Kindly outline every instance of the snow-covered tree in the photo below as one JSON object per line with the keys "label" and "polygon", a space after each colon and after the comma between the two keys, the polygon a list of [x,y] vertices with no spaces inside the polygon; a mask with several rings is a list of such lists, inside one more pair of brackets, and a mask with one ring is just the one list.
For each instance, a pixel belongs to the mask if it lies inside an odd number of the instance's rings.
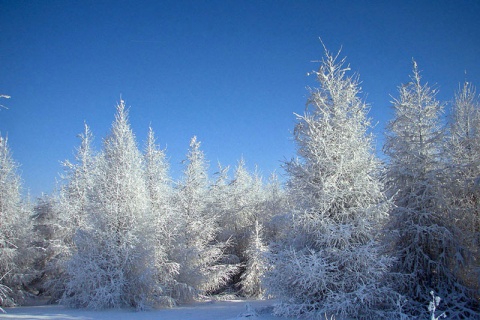
{"label": "snow-covered tree", "polygon": [[58,220],[58,215],[54,208],[54,200],[51,195],[43,194],[37,198],[33,207],[33,245],[36,249],[37,253],[34,258],[34,265],[36,270],[39,270],[38,277],[33,282],[33,288],[38,291],[39,295],[45,295],[52,297],[52,302],[58,299],[53,283],[57,277],[57,267],[52,267],[55,263],[51,263],[54,259],[56,252],[51,249],[50,245],[55,242],[55,232]]}
{"label": "snow-covered tree", "polygon": [[443,105],[435,99],[436,91],[426,84],[422,84],[417,65],[414,61],[413,72],[410,82],[399,87],[399,97],[393,101],[394,119],[389,123],[384,150],[388,157],[387,186],[389,196],[393,198],[394,206],[391,212],[390,230],[389,234],[393,236],[393,251],[398,259],[392,271],[405,275],[398,284],[399,289],[406,295],[409,311],[415,314],[425,314],[424,302],[429,300],[429,292],[433,290],[444,299],[445,303],[449,305],[449,316],[455,317],[457,312],[463,312],[465,307],[464,289],[450,268],[451,263],[462,262],[462,250],[459,242],[455,235],[454,224],[447,212],[442,189],[445,182],[445,169],[442,158],[443,133],[440,116],[443,111]]}
{"label": "snow-covered tree", "polygon": [[158,147],[153,130],[150,127],[144,152],[144,171],[146,186],[148,193],[148,198],[150,205],[150,212],[154,227],[154,254],[156,278],[163,289],[162,294],[166,303],[170,305],[174,303],[169,296],[175,285],[175,276],[178,272],[179,267],[178,263],[170,261],[169,253],[175,242],[179,231],[175,225],[175,219],[172,207],[172,195],[173,197],[172,182],[169,173],[169,166],[165,152]]}
{"label": "snow-covered tree", "polygon": [[177,218],[179,233],[176,243],[171,255],[173,261],[179,263],[180,267],[176,280],[178,284],[174,298],[180,301],[184,301],[195,298],[197,294],[203,294],[212,292],[226,283],[236,268],[224,263],[222,259],[224,255],[225,243],[215,241],[218,230],[217,217],[214,210],[208,210],[211,196],[206,162],[203,151],[200,150],[200,144],[194,136],[190,141],[190,146],[186,161],[183,180],[178,183],[174,203],[177,210]]}
{"label": "snow-covered tree", "polygon": [[[261,225],[267,221],[265,206],[265,194],[262,179],[257,170],[253,175],[249,173],[246,167],[244,159],[241,159],[236,167],[233,178],[228,184],[224,186],[222,195],[223,197],[220,206],[222,209],[219,215],[219,224],[221,227],[218,237],[221,241],[230,241],[231,244],[227,251],[230,261],[239,263],[243,266],[238,269],[238,273],[232,278],[233,284],[240,288],[243,294],[256,294],[253,289],[243,290],[245,277],[241,276],[246,272],[251,259],[255,259],[253,250],[250,250],[252,240],[252,236],[255,232],[255,227],[256,223],[260,223]],[[218,203],[213,203],[212,207],[216,207]]]}
{"label": "snow-covered tree", "polygon": [[446,145],[448,181],[445,186],[445,193],[448,198],[448,205],[451,221],[454,221],[460,232],[457,236],[461,238],[464,244],[469,250],[468,259],[461,264],[456,264],[455,271],[467,282],[469,286],[477,290],[477,296],[480,288],[479,276],[480,250],[480,173],[480,102],[474,86],[466,81],[456,94],[450,119],[448,136]]}
{"label": "snow-covered tree", "polygon": [[[81,142],[76,151],[74,163],[67,160],[63,164],[65,172],[62,176],[62,183],[59,187],[58,192],[53,196],[48,198],[48,204],[44,202],[43,207],[47,206],[50,214],[54,216],[50,220],[50,228],[54,230],[45,247],[46,262],[44,278],[45,285],[53,300],[59,299],[63,294],[66,278],[65,270],[66,264],[75,250],[74,236],[78,229],[86,227],[86,220],[88,216],[89,197],[92,191],[95,171],[95,155],[92,149],[93,136],[89,127],[85,124],[83,133],[79,135]],[[44,197],[42,201],[47,200]],[[41,204],[38,209],[42,208]]]}
{"label": "snow-covered tree", "polygon": [[250,234],[260,214],[259,210],[263,199],[262,181],[258,173],[254,176],[249,173],[245,165],[245,161],[241,158],[235,170],[233,179],[229,184],[227,190],[227,200],[229,204],[228,208],[223,213],[221,218],[222,232],[222,236],[224,240],[231,239],[234,244],[231,248],[232,253],[236,255],[243,261],[245,260],[245,252],[248,246]]}
{"label": "snow-covered tree", "polygon": [[245,271],[240,276],[241,280],[240,285],[242,293],[246,296],[250,297],[261,298],[265,298],[265,289],[263,283],[263,277],[267,269],[266,253],[267,249],[262,238],[263,228],[261,224],[256,220],[253,229],[249,238],[249,244],[245,253],[246,261]]}
{"label": "snow-covered tree", "polygon": [[104,148],[97,160],[98,171],[95,176],[88,207],[88,224],[76,232],[74,239],[76,251],[67,265],[68,280],[62,302],[73,307],[85,307],[94,309],[128,307],[145,308],[156,296],[156,282],[154,276],[153,228],[149,213],[148,191],[146,187],[142,165],[142,156],[137,147],[134,135],[130,127],[124,101],[117,105],[117,110],[110,134],[104,141]]}
{"label": "snow-covered tree", "polygon": [[287,184],[290,200],[293,206],[290,227],[287,238],[271,248],[270,260],[272,267],[267,276],[268,293],[278,297],[281,303],[275,307],[275,313],[279,315],[317,317],[331,316],[374,319],[399,317],[397,306],[398,296],[390,285],[385,282],[391,259],[381,254],[381,247],[377,238],[383,219],[387,216],[388,205],[382,192],[382,185],[379,175],[379,161],[374,157],[372,137],[368,133],[370,125],[367,115],[368,108],[359,97],[359,83],[356,76],[346,76],[349,68],[345,66],[345,61],[327,52],[316,75],[321,87],[312,89],[305,114],[297,117],[294,135],[299,158],[286,163],[285,168],[289,176]]}
{"label": "snow-covered tree", "polygon": [[150,126],[144,153],[144,166],[146,186],[148,193],[152,211],[154,211],[162,216],[160,220],[163,220],[167,215],[171,205],[170,203],[173,191],[172,188],[172,182],[169,173],[169,165],[166,156],[165,151],[160,149],[156,143],[155,135],[152,128]]}
{"label": "snow-covered tree", "polygon": [[61,187],[60,194],[62,203],[68,207],[62,209],[66,215],[64,218],[65,226],[69,233],[65,240],[67,244],[72,244],[73,233],[78,227],[82,227],[87,216],[87,209],[89,201],[89,195],[93,187],[96,166],[95,161],[95,154],[92,148],[93,136],[88,125],[85,124],[83,133],[79,135],[81,143],[77,150],[74,163],[69,162],[67,159],[64,163],[66,173],[64,177],[67,183]]}
{"label": "snow-covered tree", "polygon": [[286,193],[282,186],[278,176],[276,173],[272,173],[270,176],[268,181],[264,188],[264,200],[261,209],[262,215],[260,220],[264,230],[263,234],[265,243],[277,240],[281,237],[282,232],[286,229],[286,224],[289,223],[287,216],[288,206]]}
{"label": "snow-covered tree", "polygon": [[31,269],[32,257],[31,249],[29,245],[32,228],[31,211],[27,203],[22,200],[21,193],[21,182],[20,177],[17,173],[18,166],[13,159],[9,148],[7,139],[0,136],[0,306],[10,306],[22,301],[24,294],[24,287],[31,279],[33,270]]}
{"label": "snow-covered tree", "polygon": [[229,227],[225,225],[224,218],[227,216],[231,206],[231,200],[229,192],[230,191],[229,178],[228,171],[229,173],[230,167],[228,166],[224,167],[221,163],[218,163],[218,168],[215,174],[215,179],[213,183],[210,187],[209,207],[208,210],[217,217],[217,223],[221,226],[217,237],[219,241],[226,241],[230,236]]}

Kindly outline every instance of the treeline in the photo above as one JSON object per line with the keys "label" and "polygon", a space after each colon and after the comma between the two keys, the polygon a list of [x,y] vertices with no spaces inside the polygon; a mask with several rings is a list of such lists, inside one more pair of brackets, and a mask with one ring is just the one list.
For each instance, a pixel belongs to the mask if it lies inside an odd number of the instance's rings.
{"label": "treeline", "polygon": [[[74,161],[65,161],[63,181],[52,195],[40,198],[33,206],[24,202],[20,195],[20,182],[5,139],[0,140],[0,179],[0,299],[3,306],[19,303],[30,295],[43,295],[68,306],[97,309],[124,307],[144,308],[165,305],[170,306],[207,296],[276,297],[279,301],[274,310],[277,315],[317,317],[332,316],[370,319],[424,317],[435,311],[427,305],[432,301],[452,319],[479,318],[480,174],[480,103],[474,88],[469,82],[460,87],[451,105],[448,119],[443,118],[445,104],[436,100],[434,89],[423,83],[415,62],[409,83],[401,85],[393,102],[394,118],[388,123],[384,151],[387,158],[383,163],[376,157],[367,104],[361,99],[358,75],[350,75],[344,60],[327,52],[316,75],[320,86],[311,90],[305,113],[299,116],[293,132],[298,157],[285,163],[286,183],[282,186],[274,174],[266,181],[256,172],[250,173],[241,159],[230,177],[228,167],[219,167],[213,178],[208,176],[208,163],[196,137],[191,140],[182,177],[178,182],[171,179],[165,151],[160,149],[151,128],[141,151],[130,127],[124,101],[117,105],[115,119],[100,151],[92,150],[92,134],[86,124]],[[440,305],[434,296],[442,297]]]}
{"label": "treeline", "polygon": [[[19,179],[15,172],[15,164],[9,156],[6,140],[2,140],[6,178],[10,189],[2,189],[2,217],[12,218],[12,223],[2,223],[8,232],[2,233],[5,243],[2,247],[2,271],[5,287],[3,305],[21,303],[22,294],[29,292],[51,297],[52,301],[75,307],[84,307],[96,309],[123,307],[143,308],[154,305],[173,305],[193,300],[201,296],[216,293],[261,296],[263,291],[259,286],[263,265],[255,260],[260,258],[256,250],[263,248],[265,240],[275,238],[275,228],[270,227],[271,219],[285,209],[284,193],[277,177],[273,175],[266,181],[256,172],[248,173],[244,160],[240,159],[230,178],[228,167],[220,167],[212,180],[208,175],[208,163],[196,137],[191,138],[182,178],[178,182],[171,179],[165,151],[158,147],[154,133],[151,127],[142,151],[138,148],[135,136],[131,129],[124,101],[119,101],[110,134],[103,141],[103,148],[99,153],[92,149],[93,135],[86,124],[74,161],[65,161],[62,181],[54,194],[40,198],[31,210],[22,203],[20,197]],[[268,226],[268,234],[261,230]]]}

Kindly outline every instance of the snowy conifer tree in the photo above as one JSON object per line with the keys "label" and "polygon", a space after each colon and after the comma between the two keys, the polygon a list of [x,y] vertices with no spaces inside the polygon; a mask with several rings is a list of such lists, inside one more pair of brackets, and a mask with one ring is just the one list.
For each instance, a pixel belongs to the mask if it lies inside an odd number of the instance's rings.
{"label": "snowy conifer tree", "polygon": [[62,202],[70,208],[62,208],[62,211],[68,211],[67,216],[63,217],[69,234],[66,239],[67,244],[73,244],[73,234],[78,227],[82,227],[86,218],[89,199],[89,195],[93,186],[95,174],[95,155],[92,149],[93,136],[88,125],[85,124],[83,133],[79,135],[81,142],[75,157],[75,164],[65,160],[64,164],[66,171],[64,178],[67,183],[61,188],[60,195]]}
{"label": "snowy conifer tree", "polygon": [[222,232],[224,240],[231,238],[233,245],[231,249],[233,254],[237,255],[242,261],[246,261],[245,252],[249,244],[249,239],[254,226],[260,215],[259,211],[263,198],[262,187],[263,187],[261,179],[258,174],[254,176],[249,173],[245,165],[245,161],[241,158],[235,170],[233,179],[230,183],[227,190],[229,206],[221,218]]}
{"label": "snowy conifer tree", "polygon": [[154,278],[153,243],[152,237],[153,231],[149,213],[148,193],[145,183],[142,165],[142,157],[136,145],[135,138],[128,121],[128,114],[123,100],[120,100],[111,133],[104,141],[104,148],[97,162],[98,169],[90,198],[88,222],[87,227],[78,230],[74,238],[76,251],[67,265],[68,280],[62,301],[71,307],[84,307],[94,309],[128,307],[144,308],[155,297],[156,283]]}
{"label": "snowy conifer tree", "polygon": [[462,255],[461,245],[455,235],[454,224],[447,213],[442,189],[445,182],[445,172],[441,154],[443,139],[443,131],[439,120],[444,108],[435,98],[435,91],[426,84],[422,84],[417,65],[414,61],[413,72],[410,82],[399,87],[400,98],[393,100],[395,114],[394,118],[388,125],[388,132],[384,150],[389,157],[387,177],[387,187],[395,205],[391,212],[390,235],[394,235],[393,242],[393,249],[398,259],[392,271],[407,275],[399,285],[400,290],[406,295],[408,307],[413,314],[425,314],[424,302],[429,300],[429,292],[433,290],[440,296],[449,307],[449,316],[455,317],[457,312],[463,312],[465,305],[464,289],[456,278],[449,265]]}
{"label": "snowy conifer tree", "polygon": [[178,274],[179,265],[169,260],[169,254],[174,244],[179,231],[175,227],[175,222],[174,211],[172,208],[172,199],[173,193],[172,186],[172,182],[169,176],[169,165],[166,158],[165,152],[156,145],[156,141],[153,129],[149,127],[149,131],[144,153],[145,173],[146,188],[148,192],[151,212],[154,228],[155,266],[156,277],[163,288],[162,295],[165,303],[171,305],[174,303],[169,296],[175,285],[175,275]]}
{"label": "snowy conifer tree", "polygon": [[373,154],[372,137],[366,133],[370,127],[367,115],[367,107],[358,96],[360,90],[356,76],[345,75],[349,68],[344,66],[344,61],[326,51],[326,56],[322,61],[319,71],[315,73],[320,84],[319,89],[312,89],[306,112],[302,117],[298,115],[294,133],[299,158],[287,163],[285,167],[289,177],[287,187],[293,207],[291,226],[287,239],[271,248],[270,260],[273,266],[267,277],[267,292],[278,297],[281,302],[274,310],[278,315],[319,317],[330,316],[373,319],[392,318],[399,315],[396,305],[398,296],[385,281],[391,259],[380,254],[381,248],[376,238],[382,221],[387,214],[388,205],[382,192],[382,184],[379,178],[379,163]]}
{"label": "snowy conifer tree", "polygon": [[249,173],[245,165],[245,161],[241,158],[235,170],[233,179],[224,189],[224,204],[219,216],[219,224],[221,228],[219,235],[221,241],[230,241],[231,243],[227,251],[230,261],[243,264],[232,280],[236,286],[240,288],[243,294],[254,293],[255,290],[242,290],[244,277],[242,276],[249,264],[250,258],[255,259],[254,252],[251,248],[252,236],[255,232],[255,226],[257,222],[262,224],[269,219],[265,215],[264,204],[265,194],[264,194],[262,178],[257,171],[253,175]]}
{"label": "snowy conifer tree", "polygon": [[8,146],[7,139],[0,136],[0,306],[10,306],[22,301],[24,294],[24,288],[31,279],[32,274],[31,265],[32,253],[29,244],[32,227],[31,212],[28,206],[22,201],[21,194],[21,183],[20,178],[16,171],[18,166],[12,158],[10,150]]}
{"label": "snowy conifer tree", "polygon": [[470,288],[475,288],[477,296],[480,295],[479,257],[480,251],[479,241],[480,229],[480,134],[480,107],[479,98],[473,85],[465,82],[455,96],[450,122],[446,151],[448,164],[446,189],[445,193],[448,200],[450,219],[460,229],[456,237],[462,240],[469,254],[465,255],[466,260],[454,261],[454,270]]}
{"label": "snowy conifer tree", "polygon": [[[75,245],[73,240],[74,236],[78,229],[86,227],[86,221],[88,214],[89,197],[92,191],[95,167],[95,157],[91,145],[93,140],[93,136],[89,127],[85,124],[83,133],[79,135],[81,143],[77,150],[75,157],[75,162],[65,161],[64,164],[65,174],[62,176],[63,184],[59,186],[59,192],[54,196],[48,199],[41,199],[51,202],[48,204],[44,203],[43,206],[49,206],[50,214],[54,215],[49,227],[55,230],[45,247],[46,262],[44,278],[45,285],[53,300],[57,300],[63,295],[66,278],[65,270],[67,261],[70,260],[72,254],[75,250]],[[43,205],[39,203],[39,208]]]}
{"label": "snowy conifer tree", "polygon": [[264,188],[264,201],[261,209],[262,215],[261,223],[264,229],[263,236],[266,243],[277,240],[281,237],[282,232],[286,229],[286,224],[289,223],[286,218],[286,214],[288,207],[286,194],[284,189],[283,189],[277,174],[273,173],[269,178],[268,182]]}
{"label": "snowy conifer tree", "polygon": [[174,203],[177,210],[177,220],[180,232],[171,255],[174,261],[180,264],[179,273],[176,278],[178,285],[174,298],[180,301],[186,301],[195,298],[197,294],[212,292],[226,283],[235,268],[222,263],[224,243],[216,243],[215,240],[218,229],[217,221],[218,217],[214,215],[214,211],[208,211],[210,192],[207,165],[203,153],[200,149],[200,144],[194,136],[190,143],[190,147],[187,157],[183,180],[177,185],[177,192]]}
{"label": "snowy conifer tree", "polygon": [[267,263],[265,254],[267,249],[262,238],[262,227],[257,220],[255,223],[249,239],[249,244],[244,256],[247,256],[245,270],[241,275],[241,280],[240,284],[242,293],[247,297],[264,298],[265,296],[265,290],[262,279],[267,269]]}

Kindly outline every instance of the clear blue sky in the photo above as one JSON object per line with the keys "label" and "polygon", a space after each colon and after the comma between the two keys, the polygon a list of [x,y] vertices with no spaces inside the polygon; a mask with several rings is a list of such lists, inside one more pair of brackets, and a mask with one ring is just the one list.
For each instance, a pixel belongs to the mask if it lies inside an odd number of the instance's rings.
{"label": "clear blue sky", "polygon": [[190,137],[197,135],[212,166],[218,161],[234,166],[242,154],[251,169],[256,163],[265,176],[279,167],[282,161],[293,157],[295,153],[290,134],[295,122],[294,113],[303,113],[308,92],[305,87],[316,85],[314,78],[305,74],[319,66],[314,61],[322,58],[323,52],[319,36],[331,51],[342,50],[353,70],[359,73],[366,102],[371,105],[371,115],[379,133],[391,116],[390,95],[397,96],[397,86],[408,81],[412,56],[418,63],[425,81],[438,84],[440,100],[449,100],[465,77],[480,88],[480,1],[410,1],[281,1],[177,1],[69,1],[65,0],[31,1],[0,0],[0,93],[11,95],[11,99],[3,101],[10,109],[0,111],[0,133],[8,136],[15,160],[19,163],[24,185],[35,197],[42,192],[51,192],[61,170],[60,161],[72,159],[84,121],[91,126],[98,150],[112,123],[116,103],[121,95],[130,108],[130,119],[141,148],[151,124],[162,147],[167,147],[174,177],[178,177]]}

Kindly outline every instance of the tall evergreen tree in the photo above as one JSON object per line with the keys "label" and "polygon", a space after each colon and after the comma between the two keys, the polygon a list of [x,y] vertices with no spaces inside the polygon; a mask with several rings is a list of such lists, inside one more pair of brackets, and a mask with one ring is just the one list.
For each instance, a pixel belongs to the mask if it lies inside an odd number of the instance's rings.
{"label": "tall evergreen tree", "polygon": [[[75,233],[81,228],[85,228],[86,220],[88,216],[89,197],[92,193],[95,171],[95,155],[92,149],[93,136],[89,127],[85,124],[83,133],[79,135],[81,142],[75,155],[75,160],[73,163],[67,160],[63,164],[65,172],[61,179],[63,183],[59,187],[58,193],[54,197],[43,198],[42,201],[48,201],[49,203],[39,203],[38,210],[43,212],[38,212],[37,220],[45,220],[46,217],[40,217],[40,215],[48,214],[53,215],[50,220],[48,228],[56,230],[48,239],[48,244],[45,245],[44,258],[46,264],[43,282],[44,281],[48,292],[55,301],[59,299],[63,295],[66,279],[65,269],[67,263],[75,250],[74,237]],[[43,221],[44,228],[48,226]]]}
{"label": "tall evergreen tree", "polygon": [[271,247],[271,261],[273,268],[268,275],[267,289],[282,301],[274,310],[279,315],[321,317],[330,315],[368,319],[393,318],[400,315],[396,306],[398,295],[385,281],[391,259],[380,254],[381,247],[376,236],[387,213],[388,205],[382,192],[382,185],[379,175],[379,163],[373,153],[372,137],[366,132],[371,128],[367,116],[367,107],[358,96],[360,91],[357,77],[346,75],[349,68],[344,66],[345,60],[340,60],[326,51],[326,56],[322,61],[319,71],[315,73],[320,84],[319,89],[312,89],[304,116],[298,115],[294,133],[299,158],[286,163],[285,168],[289,176],[287,186],[290,199],[293,205],[291,228],[285,240]]}
{"label": "tall evergreen tree", "polygon": [[443,132],[440,119],[444,106],[435,99],[436,92],[426,84],[422,84],[417,65],[414,61],[411,82],[399,87],[399,98],[392,101],[395,112],[394,118],[389,124],[384,150],[388,157],[387,186],[389,196],[393,198],[394,206],[391,212],[390,233],[393,237],[393,249],[398,259],[392,271],[406,275],[399,284],[400,290],[406,295],[410,311],[416,314],[424,314],[427,310],[422,306],[430,299],[429,294],[433,289],[449,307],[449,316],[455,317],[466,308],[464,290],[450,268],[450,263],[462,255],[461,245],[455,235],[454,225],[445,210],[446,205],[442,190],[445,180],[444,167],[441,154],[443,139]]}
{"label": "tall evergreen tree", "polygon": [[180,264],[180,269],[176,279],[178,283],[178,289],[175,298],[181,301],[191,300],[199,294],[211,293],[226,284],[235,268],[226,264],[222,260],[224,256],[225,243],[219,243],[215,241],[218,230],[217,217],[213,211],[208,210],[211,196],[207,167],[203,151],[200,150],[200,144],[194,136],[190,141],[190,146],[187,156],[183,180],[178,183],[175,204],[177,211],[177,224],[180,232],[171,255],[174,261]]}
{"label": "tall evergreen tree", "polygon": [[118,307],[128,307],[145,308],[156,295],[156,281],[154,281],[153,242],[151,237],[153,233],[149,212],[147,193],[142,167],[142,157],[136,145],[135,138],[128,121],[128,115],[123,99],[117,106],[117,110],[110,134],[104,141],[104,147],[97,163],[98,167],[88,209],[89,224],[75,234],[76,251],[66,268],[69,278],[63,298],[63,302],[70,306],[96,309]]}
{"label": "tall evergreen tree", "polygon": [[467,283],[470,288],[475,289],[478,298],[480,294],[479,270],[480,256],[480,164],[480,102],[474,86],[466,81],[456,94],[449,124],[449,134],[447,138],[446,148],[448,171],[448,177],[445,189],[451,221],[459,228],[458,238],[462,240],[465,247],[469,249],[465,261],[457,261],[462,263],[455,263],[454,271]]}
{"label": "tall evergreen tree", "polygon": [[162,288],[162,296],[165,303],[172,306],[175,303],[170,296],[176,285],[175,278],[179,271],[179,264],[171,261],[169,254],[176,240],[179,231],[175,227],[175,218],[172,203],[173,192],[171,179],[169,175],[169,165],[167,161],[165,151],[160,149],[157,145],[153,130],[150,127],[144,152],[144,171],[149,203],[151,217],[154,228],[153,241],[154,239],[154,250],[155,272],[156,278]]}
{"label": "tall evergreen tree", "polygon": [[11,306],[22,301],[24,294],[24,287],[32,278],[31,260],[32,254],[30,246],[32,227],[31,212],[28,205],[22,200],[21,193],[21,182],[20,177],[17,173],[18,166],[13,159],[8,144],[8,140],[0,135],[0,306]]}

